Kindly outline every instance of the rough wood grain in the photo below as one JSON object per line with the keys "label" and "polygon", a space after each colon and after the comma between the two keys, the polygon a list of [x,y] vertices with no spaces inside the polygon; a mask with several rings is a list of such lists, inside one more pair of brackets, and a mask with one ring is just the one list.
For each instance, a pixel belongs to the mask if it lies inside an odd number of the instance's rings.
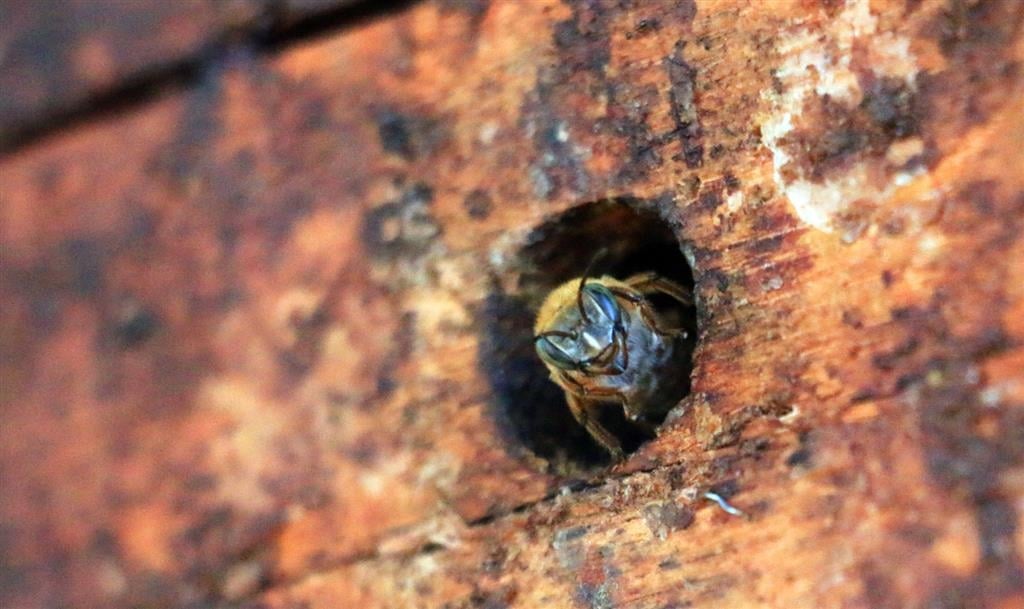
{"label": "rough wood grain", "polygon": [[[428,2],[266,55],[238,52],[208,63],[198,85],[51,135],[1,160],[0,444],[0,605],[7,607],[259,606],[264,607],[896,608],[1021,607],[1024,602],[1024,40],[1018,2],[838,2],[576,2],[496,0],[489,3]],[[519,322],[499,304],[533,282],[529,253],[573,210],[597,201],[628,202],[665,219],[689,254],[699,299],[700,336],[691,393],[652,441],[619,466],[563,477],[526,450],[503,414],[501,337]],[[699,496],[710,488],[728,497],[747,517],[731,517]],[[581,238],[562,242],[567,260],[587,260],[594,243]]]}
{"label": "rough wood grain", "polygon": [[[7,0],[0,5],[0,150],[15,146],[45,130],[59,129],[68,117],[85,116],[105,110],[113,114],[145,93],[175,80],[187,81],[192,68],[209,56],[233,46],[252,46],[269,37],[287,35],[293,27],[312,17],[328,13],[332,21],[358,15],[356,11],[344,13],[362,0],[59,0]],[[366,12],[374,9],[366,3]]]}

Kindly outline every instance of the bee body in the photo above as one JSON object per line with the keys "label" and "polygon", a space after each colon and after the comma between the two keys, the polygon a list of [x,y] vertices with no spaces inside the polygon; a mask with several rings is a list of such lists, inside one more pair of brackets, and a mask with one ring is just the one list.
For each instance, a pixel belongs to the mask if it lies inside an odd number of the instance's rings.
{"label": "bee body", "polygon": [[663,416],[686,391],[688,380],[681,372],[683,358],[689,358],[689,351],[682,341],[687,334],[680,330],[665,329],[663,321],[647,300],[646,295],[663,292],[687,306],[693,304],[689,293],[676,283],[652,273],[647,273],[620,280],[608,276],[588,279],[584,277],[568,281],[551,292],[539,310],[535,327],[535,343],[538,354],[550,371],[552,380],[564,389],[570,410],[591,435],[617,458],[623,457],[620,441],[600,424],[593,410],[603,405],[620,404],[630,420],[646,426],[646,419]]}

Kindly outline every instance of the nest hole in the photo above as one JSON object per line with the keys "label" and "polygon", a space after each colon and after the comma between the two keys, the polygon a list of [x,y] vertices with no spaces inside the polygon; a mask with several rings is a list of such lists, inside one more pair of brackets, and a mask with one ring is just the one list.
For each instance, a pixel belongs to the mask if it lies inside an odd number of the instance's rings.
{"label": "nest hole", "polygon": [[[693,291],[694,277],[674,227],[665,217],[671,208],[671,202],[618,198],[581,205],[561,214],[533,230],[512,260],[501,269],[483,310],[481,367],[492,385],[492,408],[500,429],[516,452],[535,455],[547,470],[564,476],[588,476],[610,465],[610,456],[574,419],[567,406],[563,390],[549,379],[547,370],[534,351],[533,326],[537,310],[550,291],[567,280],[581,276],[593,260],[592,276],[610,275],[619,278],[653,270]],[[662,315],[688,331],[688,355],[678,372],[684,379],[688,394],[694,344],[698,335],[695,308],[680,306],[669,298],[653,298],[652,303]],[[621,440],[628,455],[651,438],[627,420],[621,407],[611,404],[600,410],[601,423]]]}

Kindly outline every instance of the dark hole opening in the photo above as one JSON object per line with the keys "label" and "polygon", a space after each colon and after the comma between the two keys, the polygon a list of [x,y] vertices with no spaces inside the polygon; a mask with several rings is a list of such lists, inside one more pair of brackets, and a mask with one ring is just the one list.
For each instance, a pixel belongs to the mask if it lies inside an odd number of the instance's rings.
{"label": "dark hole opening", "polygon": [[[532,231],[514,259],[502,272],[484,306],[481,365],[493,388],[493,410],[503,434],[517,447],[541,458],[551,472],[569,476],[590,474],[610,464],[609,456],[574,419],[567,406],[563,390],[549,379],[547,370],[534,351],[533,328],[536,311],[550,291],[567,280],[580,276],[600,249],[606,252],[595,262],[591,276],[609,275],[622,279],[634,274],[653,271],[693,291],[693,275],[672,225],[661,214],[671,208],[671,202],[622,198],[600,201],[571,209]],[[651,438],[627,420],[620,405],[612,404],[600,409],[601,423],[621,440],[627,455]],[[673,326],[685,328],[690,336],[684,343],[691,356],[697,335],[696,309],[678,306],[670,298],[655,298],[651,301],[661,314],[676,321]],[[684,380],[687,394],[692,365],[690,356],[677,372]]]}

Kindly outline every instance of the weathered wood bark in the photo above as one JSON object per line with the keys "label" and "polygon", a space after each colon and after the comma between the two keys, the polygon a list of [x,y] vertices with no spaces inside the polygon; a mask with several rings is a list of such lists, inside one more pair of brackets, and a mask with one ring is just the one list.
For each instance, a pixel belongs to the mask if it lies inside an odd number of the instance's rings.
{"label": "weathered wood bark", "polygon": [[[0,605],[7,607],[258,606],[262,607],[935,608],[1024,606],[1024,39],[1019,1],[878,1],[440,1],[416,3],[271,47],[227,41],[225,54],[190,55],[201,38],[123,37],[142,59],[111,72],[122,79],[153,58],[191,57],[196,74],[112,112],[69,114],[43,137],[29,137],[54,109],[4,76],[0,105],[24,110],[2,128],[23,135],[0,162],[0,358],[0,554]],[[688,253],[699,303],[692,390],[653,439],[614,468],[530,451],[537,439],[507,409],[537,405],[508,387],[538,387],[507,341],[528,330],[509,303],[589,258],[603,235],[646,248],[645,233],[623,229],[618,213],[629,206],[661,218]],[[60,107],[93,103],[107,88],[78,83]],[[612,214],[591,232],[572,230],[577,207]],[[29,78],[58,91],[70,76],[29,66]],[[699,496],[711,488],[747,514],[732,517]],[[30,13],[22,13],[23,39],[49,45]],[[101,57],[85,45],[85,66]]]}
{"label": "weathered wood bark", "polygon": [[0,130],[0,146],[7,147],[36,137],[71,117],[86,116],[100,109],[135,103],[165,86],[194,76],[206,58],[222,50],[248,42],[271,44],[294,33],[296,25],[330,24],[358,17],[374,9],[373,3],[359,4],[360,0],[130,0],[8,0],[0,4]]}

